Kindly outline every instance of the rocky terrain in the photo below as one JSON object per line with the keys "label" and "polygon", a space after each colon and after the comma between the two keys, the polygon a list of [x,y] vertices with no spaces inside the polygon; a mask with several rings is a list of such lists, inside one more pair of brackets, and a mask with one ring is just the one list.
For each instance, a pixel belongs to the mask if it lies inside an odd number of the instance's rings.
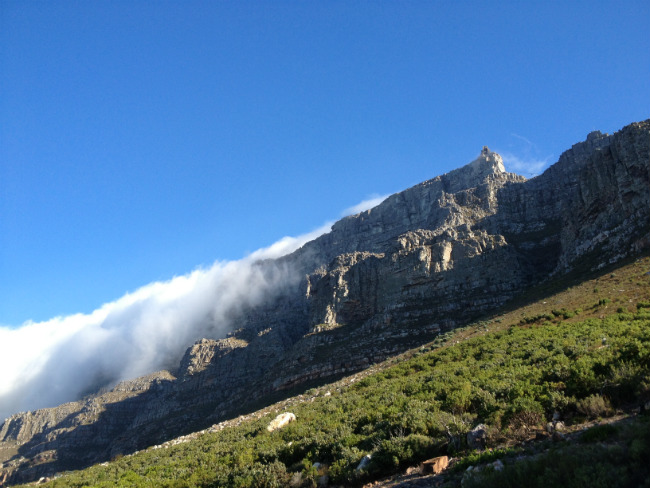
{"label": "rocky terrain", "polygon": [[284,258],[257,263],[264,273],[287,276],[274,299],[256,308],[245,310],[236,319],[238,327],[226,337],[205,338],[190,346],[176,370],[120,383],[109,391],[54,408],[16,414],[0,425],[0,480],[7,482],[28,481],[65,469],[78,468],[152,445],[199,429],[261,405],[289,392],[355,372],[432,339],[438,333],[469,322],[503,306],[532,286],[571,273],[596,270],[650,248],[650,120],[629,125],[611,136],[596,131],[561,155],[559,161],[540,176],[529,180],[506,171],[499,155],[484,147],[475,162],[389,197],[377,207],[337,222],[331,231]]}

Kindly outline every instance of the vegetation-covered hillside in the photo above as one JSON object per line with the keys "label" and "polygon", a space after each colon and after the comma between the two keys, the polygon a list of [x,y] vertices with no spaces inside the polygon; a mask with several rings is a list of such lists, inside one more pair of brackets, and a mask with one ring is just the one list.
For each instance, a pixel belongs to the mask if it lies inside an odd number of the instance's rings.
{"label": "vegetation-covered hillside", "polygon": [[[642,414],[650,394],[650,262],[646,257],[596,278],[555,293],[548,291],[540,300],[442,336],[430,344],[334,384],[316,388],[241,419],[167,446],[159,446],[78,472],[67,473],[49,482],[50,487],[108,487],[119,486],[176,487],[216,487],[357,486],[404,472],[408,468],[434,456],[449,455],[455,458],[445,475],[427,478],[433,483],[472,486],[649,486],[650,424]],[[486,451],[472,451],[465,436],[480,423],[486,425]],[[294,413],[297,420],[278,430],[269,433],[268,424],[282,410]],[[504,470],[485,469],[476,475],[465,474],[467,468],[501,458]],[[554,416],[566,425],[554,438],[545,429]],[[604,423],[573,437],[570,432],[609,418],[619,422]],[[368,454],[371,459],[362,470],[357,467]]]}

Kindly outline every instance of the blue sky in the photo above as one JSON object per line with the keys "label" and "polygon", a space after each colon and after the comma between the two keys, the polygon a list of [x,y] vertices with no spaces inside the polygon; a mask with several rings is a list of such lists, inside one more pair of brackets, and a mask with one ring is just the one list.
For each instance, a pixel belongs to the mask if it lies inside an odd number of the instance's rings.
{"label": "blue sky", "polygon": [[609,132],[650,116],[650,5],[647,1],[407,2],[31,1],[0,1],[0,324],[15,327],[28,320],[39,321],[80,312],[86,314],[151,282],[170,279],[219,261],[236,260],[287,235],[301,235],[340,217],[344,210],[371,196],[396,192],[472,161],[484,144],[506,155],[506,169],[531,174],[556,161],[560,153],[596,129]]}

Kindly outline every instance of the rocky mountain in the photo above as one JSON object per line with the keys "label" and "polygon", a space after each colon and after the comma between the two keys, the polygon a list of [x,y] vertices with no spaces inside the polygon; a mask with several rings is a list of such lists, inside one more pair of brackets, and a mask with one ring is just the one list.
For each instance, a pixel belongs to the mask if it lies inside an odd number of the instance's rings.
{"label": "rocky mountain", "polygon": [[564,153],[545,173],[529,180],[505,171],[501,157],[484,146],[477,159],[465,166],[389,197],[377,207],[337,222],[329,232],[287,256],[255,264],[269,277],[283,276],[283,284],[265,304],[242,311],[235,321],[239,326],[226,337],[204,338],[189,347],[176,371],[165,371],[118,384],[114,389],[57,407],[13,415],[0,426],[0,482],[27,481],[65,469],[80,468],[207,426],[300,388],[344,376],[432,339],[438,333],[494,312],[533,286],[572,273],[593,271],[650,248],[650,120],[629,125],[613,135],[594,132]]}

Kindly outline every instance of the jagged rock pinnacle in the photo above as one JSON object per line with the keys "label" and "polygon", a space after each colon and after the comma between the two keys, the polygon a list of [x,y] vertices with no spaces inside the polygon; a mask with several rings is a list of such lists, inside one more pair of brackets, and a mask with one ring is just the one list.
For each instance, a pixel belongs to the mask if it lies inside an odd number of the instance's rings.
{"label": "jagged rock pinnacle", "polygon": [[477,158],[471,162],[460,168],[452,171],[440,177],[447,181],[447,186],[446,191],[452,192],[475,187],[496,176],[507,174],[500,155],[489,150],[488,146],[483,146],[482,150]]}
{"label": "jagged rock pinnacle", "polygon": [[483,146],[479,157],[475,161],[481,166],[493,173],[497,174],[506,172],[505,169],[502,158],[499,154],[489,150],[488,146]]}

